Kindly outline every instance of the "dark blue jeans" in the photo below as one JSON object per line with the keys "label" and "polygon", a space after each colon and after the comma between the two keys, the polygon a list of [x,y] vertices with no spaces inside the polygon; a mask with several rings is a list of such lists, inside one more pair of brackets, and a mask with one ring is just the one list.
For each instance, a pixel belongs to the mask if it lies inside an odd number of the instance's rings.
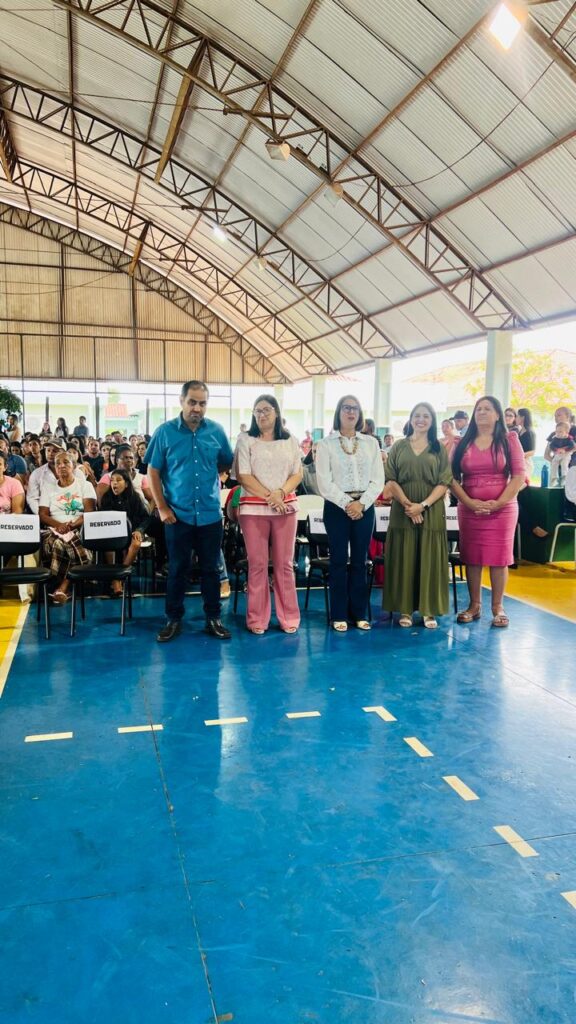
{"label": "dark blue jeans", "polygon": [[[329,501],[324,502],[324,520],[329,542],[330,568],[329,580],[331,617],[332,621],[361,621],[367,618],[368,589],[366,564],[369,545],[374,527],[375,515],[373,506],[366,510],[361,520],[351,520],[342,508]],[[348,570],[348,556],[350,556],[350,565]]]}
{"label": "dark blue jeans", "polygon": [[219,618],[221,613],[220,592],[220,560],[222,537],[222,522],[219,520],[207,525],[197,527],[181,521],[171,524],[165,524],[165,537],[169,561],[165,608],[168,621],[179,621],[184,616],[184,599],[190,573],[192,549],[196,552],[201,576],[201,590],[206,619]]}

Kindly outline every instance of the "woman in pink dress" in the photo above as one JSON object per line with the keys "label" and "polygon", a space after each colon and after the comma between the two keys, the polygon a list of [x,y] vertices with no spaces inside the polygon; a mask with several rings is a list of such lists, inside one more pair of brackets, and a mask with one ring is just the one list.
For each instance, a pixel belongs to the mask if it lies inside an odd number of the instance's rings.
{"label": "woman in pink dress", "polygon": [[506,431],[503,409],[498,400],[491,396],[484,396],[477,401],[467,430],[454,453],[452,461],[453,481],[452,490],[458,500],[458,513],[460,536],[460,555],[465,566],[469,593],[469,608],[457,616],[458,623],[469,623],[481,617],[481,576],[483,566],[489,567],[492,593],[492,627],[508,627],[509,621],[502,604],[509,566],[513,561],[513,544],[518,515],[517,494],[524,484],[525,472],[524,455],[517,434]]}

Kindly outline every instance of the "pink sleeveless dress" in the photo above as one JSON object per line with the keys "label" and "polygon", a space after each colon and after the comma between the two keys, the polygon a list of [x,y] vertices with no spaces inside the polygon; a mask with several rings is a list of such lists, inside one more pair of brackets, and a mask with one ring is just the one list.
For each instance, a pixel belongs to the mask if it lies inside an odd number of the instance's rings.
{"label": "pink sleeveless dress", "polygon": [[[460,535],[460,554],[464,564],[488,566],[509,566],[513,561],[513,544],[518,515],[518,504],[515,497],[502,508],[488,515],[478,516],[462,504],[458,503],[458,515]],[[509,478],[505,471],[504,454],[500,451],[494,464],[492,448],[482,451],[472,442],[462,459],[462,486],[469,497],[484,500],[497,499],[507,485]],[[510,476],[525,474],[525,459],[517,433],[508,433],[510,453]]]}

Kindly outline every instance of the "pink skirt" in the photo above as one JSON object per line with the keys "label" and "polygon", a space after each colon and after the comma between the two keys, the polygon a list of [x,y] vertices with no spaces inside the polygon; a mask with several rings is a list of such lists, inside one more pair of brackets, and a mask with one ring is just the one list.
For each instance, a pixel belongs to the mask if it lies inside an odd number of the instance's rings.
{"label": "pink skirt", "polygon": [[[462,504],[458,503],[459,539],[459,549],[463,564],[499,567],[511,565],[514,560],[513,551],[514,538],[518,517],[518,504],[515,498],[499,510],[488,515],[479,516]],[[477,476],[464,479],[464,487],[469,497],[483,500],[496,499],[507,484],[502,476],[487,477]]]}

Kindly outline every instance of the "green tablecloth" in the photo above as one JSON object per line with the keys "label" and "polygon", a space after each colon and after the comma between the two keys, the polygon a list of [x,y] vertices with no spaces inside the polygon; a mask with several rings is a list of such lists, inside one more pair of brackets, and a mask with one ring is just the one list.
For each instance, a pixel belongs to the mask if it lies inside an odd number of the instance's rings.
{"label": "green tablecloth", "polygon": [[[529,486],[519,493],[522,559],[543,564],[549,562],[555,525],[563,520],[564,488],[544,488],[536,486]],[[574,549],[573,530],[560,531],[554,561],[571,561],[574,557]],[[532,531],[534,526],[539,526],[548,532],[548,536],[544,538],[536,537]]]}

